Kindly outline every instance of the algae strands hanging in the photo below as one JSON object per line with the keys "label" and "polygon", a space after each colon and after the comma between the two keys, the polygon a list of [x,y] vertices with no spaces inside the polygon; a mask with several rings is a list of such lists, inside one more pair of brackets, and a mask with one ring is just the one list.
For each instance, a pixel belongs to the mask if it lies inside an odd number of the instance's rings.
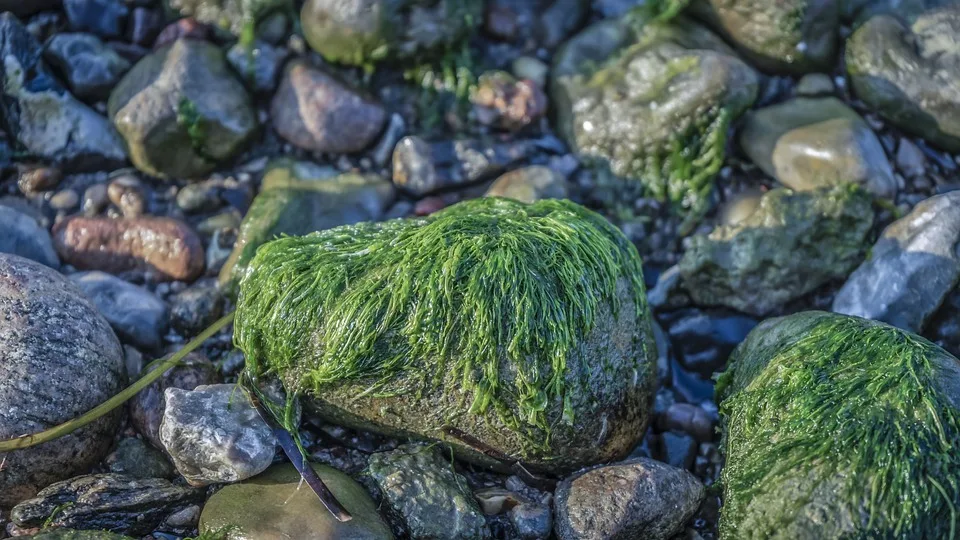
{"label": "algae strands hanging", "polygon": [[732,355],[727,372],[720,377],[717,389],[724,430],[722,445],[727,460],[721,478],[725,494],[720,523],[721,538],[787,538],[801,540],[853,538],[927,539],[956,538],[960,493],[960,361],[922,337],[884,324],[854,317],[818,312],[808,312],[766,321],[755,328]]}
{"label": "algae strands hanging", "polygon": [[279,376],[291,395],[304,397],[306,406],[333,423],[387,434],[446,441],[464,458],[491,465],[514,459],[538,470],[564,471],[625,456],[645,432],[654,392],[656,358],[639,257],[633,245],[604,218],[569,201],[547,200],[528,205],[506,199],[486,198],[462,202],[426,218],[344,226],[301,237],[283,237],[261,246],[240,286],[234,340],[246,355],[248,372],[252,377]]}

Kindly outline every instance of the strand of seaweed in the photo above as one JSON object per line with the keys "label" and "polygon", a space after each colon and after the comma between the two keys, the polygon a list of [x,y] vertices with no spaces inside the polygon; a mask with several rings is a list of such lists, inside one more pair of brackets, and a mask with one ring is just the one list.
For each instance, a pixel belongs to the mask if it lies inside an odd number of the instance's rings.
{"label": "strand of seaweed", "polygon": [[[261,246],[241,286],[234,341],[247,355],[247,367],[254,374],[298,369],[299,387],[287,389],[292,395],[306,390],[322,395],[322,387],[344,381],[374,381],[368,391],[374,394],[390,381],[429,368],[429,376],[411,377],[435,388],[449,372],[461,380],[463,389],[472,392],[471,414],[483,413],[492,405],[500,413],[507,395],[517,402],[519,412],[507,425],[529,424],[549,432],[545,412],[550,403],[565,403],[567,389],[567,356],[592,329],[603,303],[619,310],[622,299],[617,297],[617,280],[627,279],[638,318],[646,307],[640,259],[633,245],[604,218],[569,201],[549,200],[527,205],[504,199],[484,198],[455,205],[424,219],[369,223],[340,227],[302,237],[285,237]],[[505,358],[517,369],[513,381],[501,381],[501,360]]]}

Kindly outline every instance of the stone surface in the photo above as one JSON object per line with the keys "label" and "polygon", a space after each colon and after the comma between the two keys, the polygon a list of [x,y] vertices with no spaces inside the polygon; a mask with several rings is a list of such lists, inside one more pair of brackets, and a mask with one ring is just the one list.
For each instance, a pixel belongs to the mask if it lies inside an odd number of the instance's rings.
{"label": "stone surface", "polygon": [[[71,282],[49,267],[14,255],[0,254],[0,331],[0,439],[4,440],[41,431],[78,416],[116,394],[126,382],[122,349],[112,330],[94,306]],[[0,480],[0,506],[9,506],[34,495],[40,488],[90,468],[107,453],[118,425],[119,414],[111,414],[65,437],[34,447],[0,455],[5,465]]]}
{"label": "stone surface", "polygon": [[53,484],[39,492],[35,498],[21,502],[10,512],[11,520],[20,527],[35,527],[46,526],[101,530],[139,536],[152,532],[166,516],[202,500],[204,492],[185,487],[176,486],[163,479],[137,479],[127,476],[107,473],[82,476]]}
{"label": "stone surface", "polygon": [[858,97],[895,125],[949,151],[960,152],[960,44],[954,36],[960,35],[960,5],[927,12],[921,16],[909,27],[893,16],[878,15],[868,20],[849,38],[846,53],[846,65],[851,85]]}
{"label": "stone surface", "polygon": [[[928,475],[934,470],[951,470],[958,459],[948,442],[957,438],[960,395],[960,361],[916,334],[862,318],[809,311],[762,322],[732,355],[728,369],[718,381],[717,393],[724,432],[725,464],[720,477],[724,503],[720,517],[719,538],[762,537],[813,540],[867,537],[894,531],[908,538],[949,538],[952,525],[949,517],[960,496],[956,486],[946,487]],[[881,486],[870,479],[889,478],[891,483]],[[789,459],[790,467],[780,466]]]}
{"label": "stone surface", "polygon": [[625,540],[641,538],[653,540],[666,540],[682,530],[683,525],[694,514],[705,494],[703,484],[688,472],[645,457],[616,464],[589,469],[578,473],[560,483],[556,492],[556,518],[555,531],[559,540]]}
{"label": "stone surface", "polygon": [[454,471],[451,463],[443,459],[432,446],[406,445],[388,452],[382,452],[371,455],[367,472],[382,492],[386,506],[412,538],[431,538],[439,540],[466,538],[478,539],[491,538],[483,515],[465,478]]}
{"label": "stone surface", "polygon": [[638,179],[653,198],[668,202],[696,218],[706,211],[713,178],[722,165],[725,150],[722,144],[729,124],[755,101],[759,78],[753,69],[741,61],[719,38],[692,21],[679,17],[668,24],[639,21],[629,14],[623,18],[598,22],[570,39],[554,56],[551,84],[551,105],[555,110],[556,130],[585,161],[611,169],[617,176]]}
{"label": "stone surface", "polygon": [[800,73],[833,67],[839,44],[839,0],[784,0],[773,2],[766,0],[693,0],[691,7],[693,12],[709,21],[713,27],[730,39],[747,58],[762,69]]}
{"label": "stone surface", "polygon": [[5,75],[0,82],[0,111],[5,118],[4,124],[12,138],[26,153],[48,161],[59,163],[65,168],[73,170],[87,170],[120,166],[126,161],[126,154],[121,139],[106,119],[77,100],[58,83],[42,60],[42,47],[16,17],[8,12],[0,15],[0,56],[3,60]]}
{"label": "stone surface", "polygon": [[377,506],[362,486],[348,476],[330,467],[314,464],[314,469],[340,503],[351,513],[353,520],[343,523],[337,521],[322,505],[315,494],[307,487],[302,485],[301,477],[291,464],[276,465],[258,476],[244,482],[227,486],[210,497],[203,509],[200,520],[200,532],[211,532],[227,527],[233,527],[228,534],[228,540],[328,540],[334,538],[357,540],[393,540],[393,535],[378,513]]}
{"label": "stone surface", "polygon": [[186,289],[177,294],[170,299],[170,321],[173,328],[187,336],[192,336],[198,334],[222,316],[224,301],[222,293],[214,286],[199,286]]}
{"label": "stone surface", "polygon": [[465,35],[468,30],[482,20],[482,2],[475,0],[443,0],[430,4],[412,3],[407,0],[363,0],[345,3],[338,0],[309,0],[304,4],[301,15],[304,36],[311,47],[329,61],[347,64],[365,66],[386,58],[419,59],[426,53],[435,52],[451,45]]}
{"label": "stone surface", "polygon": [[160,440],[178,470],[191,485],[202,486],[217,483],[232,483],[252,477],[266,470],[272,463],[277,442],[272,430],[261,417],[242,389],[231,383],[207,386],[199,386],[191,391],[170,387],[165,390],[165,407],[160,429]]}
{"label": "stone surface", "polygon": [[896,195],[897,185],[893,171],[880,142],[867,124],[859,115],[835,97],[821,98],[798,98],[748,113],[739,137],[741,148],[763,171],[791,189],[805,191],[845,183],[857,183],[875,195],[892,199]]}
{"label": "stone surface", "polygon": [[49,233],[43,228],[31,217],[7,206],[0,206],[0,229],[3,233],[0,237],[0,253],[6,253],[16,255],[30,259],[56,269],[60,264]]}
{"label": "stone surface", "polygon": [[293,61],[285,69],[283,79],[271,105],[271,116],[274,129],[285,139],[302,148],[319,152],[342,153],[359,152],[371,144],[379,134],[387,118],[385,110],[380,104],[363,95],[326,71],[311,66],[303,61]]}
{"label": "stone surface", "polygon": [[163,0],[169,9],[180,16],[192,18],[200,22],[221,28],[239,36],[254,32],[256,23],[275,13],[282,13],[293,8],[291,0]]}
{"label": "stone surface", "polygon": [[[165,408],[165,389],[176,388],[189,391],[203,385],[212,385],[221,382],[220,374],[215,366],[205,357],[198,353],[190,353],[181,361],[181,365],[170,369],[159,379],[135,395],[129,403],[129,407],[131,422],[140,434],[156,448],[162,449],[163,445],[159,436],[160,428]],[[138,373],[139,377],[156,368],[156,364],[150,364],[143,373]]]}
{"label": "stone surface", "polygon": [[131,64],[93,35],[74,33],[57,33],[46,43],[44,58],[63,74],[72,92],[79,98],[90,101],[98,101],[106,98],[119,80],[130,68]]}
{"label": "stone surface", "polygon": [[104,531],[94,531],[76,530],[60,528],[61,529],[53,529],[45,530],[35,535],[26,536],[20,538],[28,538],[34,540],[134,540],[130,537]]}
{"label": "stone surface", "polygon": [[156,349],[161,343],[161,337],[166,327],[167,308],[165,303],[148,290],[103,272],[95,271],[71,274],[70,278],[96,306],[110,324],[121,340],[146,349]]}
{"label": "stone surface", "polygon": [[474,106],[474,113],[480,123],[509,131],[518,131],[539,121],[547,113],[547,97],[538,85],[530,80],[515,80],[510,74],[503,72],[489,72],[480,76],[477,86],[470,99]]}
{"label": "stone surface", "polygon": [[22,0],[0,0],[0,12],[11,12],[15,15],[25,17],[41,11],[57,8],[61,3],[62,0],[36,0],[25,2]]}
{"label": "stone surface", "polygon": [[379,220],[393,199],[394,191],[390,183],[374,175],[339,174],[335,171],[309,162],[298,162],[280,159],[269,164],[264,176],[260,193],[254,200],[241,225],[237,240],[230,257],[220,273],[220,286],[230,292],[246,273],[248,265],[260,245],[280,235],[302,235],[347,224]]}
{"label": "stone surface", "polygon": [[721,226],[709,234],[694,236],[679,265],[684,288],[698,305],[722,305],[750,314],[762,316],[774,311],[789,301],[801,297],[831,280],[843,278],[862,260],[866,237],[871,227],[874,215],[869,194],[854,186],[848,185],[808,192],[794,192],[785,188],[776,189],[765,194],[758,208],[747,218],[733,225]]}
{"label": "stone surface", "polygon": [[927,11],[956,4],[956,0],[839,0],[841,17],[855,26],[859,26],[874,15],[885,14],[892,15],[905,20],[912,21]]}
{"label": "stone surface", "polygon": [[129,71],[112,92],[108,105],[109,114],[114,124],[126,141],[132,162],[143,172],[163,178],[197,178],[210,172],[220,163],[233,157],[257,133],[258,121],[247,93],[228,66],[222,51],[214,44],[192,39],[180,39],[155,51],[142,59]]}
{"label": "stone surface", "polygon": [[395,147],[393,157],[393,182],[402,189],[418,197],[442,190],[476,182],[500,173],[506,168],[526,158],[534,149],[525,141],[489,144],[476,140],[449,140],[429,142],[417,136],[403,137]]}
{"label": "stone surface", "polygon": [[175,471],[173,467],[162,452],[149,446],[145,441],[135,437],[122,438],[117,447],[104,461],[110,473],[124,475],[139,479],[158,478],[171,478]]}
{"label": "stone surface", "polygon": [[795,89],[796,95],[807,97],[817,97],[828,96],[834,94],[836,90],[834,83],[829,75],[821,73],[811,73],[804,76],[799,80]]}
{"label": "stone surface", "polygon": [[129,9],[125,3],[118,0],[64,0],[64,9],[72,31],[91,32],[105,38],[118,38],[122,35],[125,22]]}
{"label": "stone surface", "polygon": [[835,297],[832,308],[834,312],[879,320],[910,331],[919,332],[960,279],[960,191],[954,191],[922,201],[907,215],[888,226],[870,252],[870,257],[855,270]]}
{"label": "stone surface", "polygon": [[76,216],[58,223],[54,230],[54,246],[64,261],[80,269],[105,271],[115,273],[137,270],[150,272],[155,279],[191,281],[202,273],[204,266],[204,253],[201,241],[194,231],[184,223],[170,218],[150,217],[115,219]]}
{"label": "stone surface", "polygon": [[541,166],[530,166],[506,173],[497,178],[487,191],[485,196],[495,196],[511,198],[526,203],[530,203],[547,198],[567,198],[568,194],[567,179],[561,174],[547,167]]}
{"label": "stone surface", "polygon": [[269,93],[276,89],[281,69],[290,53],[288,49],[274,46],[258,39],[248,46],[238,42],[227,52],[227,59],[233,68],[254,92],[263,93]]}

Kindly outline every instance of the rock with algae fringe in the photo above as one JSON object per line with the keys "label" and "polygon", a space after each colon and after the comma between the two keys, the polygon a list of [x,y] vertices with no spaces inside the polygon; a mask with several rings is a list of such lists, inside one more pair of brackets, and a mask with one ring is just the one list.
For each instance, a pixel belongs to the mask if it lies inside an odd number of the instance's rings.
{"label": "rock with algae fringe", "polygon": [[492,466],[518,459],[532,469],[565,471],[625,456],[633,447],[648,423],[654,383],[656,358],[638,253],[625,237],[602,217],[569,201],[547,200],[528,205],[496,197],[463,202],[426,218],[344,226],[301,237],[282,238],[261,246],[240,286],[235,331],[235,342],[246,354],[250,375],[277,374],[291,394],[306,396],[313,411],[339,424],[388,434],[445,441],[464,458]]}
{"label": "rock with algae fringe", "polygon": [[960,497],[960,455],[954,447],[960,433],[960,360],[915,334],[861,318],[818,312],[806,312],[761,323],[733,353],[728,369],[719,380],[717,390],[724,427],[723,446],[727,461],[721,477],[724,493],[719,535],[728,538],[785,538],[802,540],[852,538],[956,538]]}
{"label": "rock with algae fringe", "polygon": [[646,17],[641,10],[620,18],[596,23],[567,42],[555,57],[551,90],[558,130],[580,155],[609,167],[617,176],[639,179],[651,195],[697,217],[706,211],[713,178],[723,164],[728,124],[756,100],[758,75],[719,39],[703,27],[681,16],[664,23],[665,15]]}

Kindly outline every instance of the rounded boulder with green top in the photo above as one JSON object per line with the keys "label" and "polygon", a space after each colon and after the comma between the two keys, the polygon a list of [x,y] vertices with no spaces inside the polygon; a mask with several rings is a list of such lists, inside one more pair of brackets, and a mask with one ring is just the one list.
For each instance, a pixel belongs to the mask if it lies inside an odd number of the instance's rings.
{"label": "rounded boulder with green top", "polygon": [[303,395],[312,411],[336,424],[392,435],[446,442],[463,458],[489,466],[509,467],[518,460],[532,470],[568,471],[625,456],[641,438],[649,419],[656,375],[656,355],[639,257],[633,245],[604,218],[570,201],[547,200],[528,205],[502,198],[482,198],[458,204],[423,218],[344,226],[301,237],[281,238],[260,247],[240,285],[234,341],[245,352],[251,376],[278,376],[290,395]]}
{"label": "rounded boulder with green top", "polygon": [[439,0],[432,2],[417,0],[360,0],[349,2],[338,0],[307,0],[300,14],[304,36],[311,47],[329,61],[361,66],[371,66],[379,60],[390,59],[416,59],[425,53],[436,52],[452,45],[465,36],[482,18],[483,0]]}
{"label": "rounded boulder with green top", "polygon": [[954,446],[960,437],[960,361],[922,337],[888,325],[855,317],[819,312],[806,312],[762,322],[736,350],[717,386],[724,431],[722,445],[727,461],[721,477],[724,493],[719,532],[725,538],[779,538],[801,540],[855,538],[956,538],[960,500],[960,455]]}
{"label": "rounded boulder with green top", "polygon": [[755,101],[759,76],[719,39],[702,26],[681,16],[664,23],[664,14],[652,18],[635,11],[623,17],[594,24],[567,42],[555,56],[551,89],[558,131],[583,158],[606,167],[619,177],[639,179],[652,197],[669,202],[684,212],[701,216],[706,210],[713,178],[723,164],[728,125]]}

